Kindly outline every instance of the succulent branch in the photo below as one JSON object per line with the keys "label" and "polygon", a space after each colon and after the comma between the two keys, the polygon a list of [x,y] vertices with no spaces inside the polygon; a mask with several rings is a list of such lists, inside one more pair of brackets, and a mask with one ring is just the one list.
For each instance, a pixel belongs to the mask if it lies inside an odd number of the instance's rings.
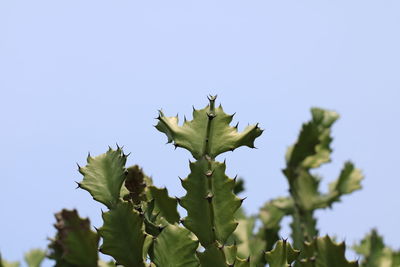
{"label": "succulent branch", "polygon": [[314,214],[315,210],[323,208],[331,207],[334,202],[340,201],[342,195],[349,194],[361,188],[360,182],[363,178],[361,171],[354,166],[352,162],[346,162],[337,180],[331,183],[327,193],[321,193],[319,188],[320,178],[312,172],[312,170],[331,160],[330,155],[332,151],[330,145],[332,141],[331,132],[331,128],[334,123],[339,117],[336,112],[315,108],[311,109],[312,119],[303,125],[299,137],[295,144],[288,149],[286,156],[286,167],[283,171],[289,183],[289,187],[290,197],[284,197],[273,200],[265,204],[260,211],[260,218],[263,223],[263,231],[279,231],[281,218],[288,215],[292,216],[292,238],[294,243],[294,247],[301,249],[305,241],[310,242],[319,235]]}
{"label": "succulent branch", "polygon": [[193,156],[197,161],[189,164],[191,172],[188,177],[182,180],[182,185],[186,191],[186,195],[179,200],[179,204],[187,210],[188,215],[182,221],[183,225],[197,236],[201,244],[205,248],[205,252],[197,254],[202,266],[226,266],[229,262],[222,248],[239,224],[235,220],[235,213],[240,206],[242,201],[234,194],[235,180],[230,178],[225,175],[226,164],[215,161],[216,156],[227,151],[232,151],[241,146],[254,147],[254,139],[261,135],[262,131],[257,125],[249,126],[240,134],[236,128],[229,125],[233,119],[233,115],[228,115],[223,111],[222,106],[215,107],[216,97],[209,96],[209,105],[202,109],[193,111],[193,120],[184,122],[182,126],[178,126],[178,117],[165,117],[161,111],[156,128],[167,135],[168,142],[174,142],[175,146],[184,148],[190,151]]}
{"label": "succulent branch", "polygon": [[[329,236],[318,237],[317,221],[314,214],[317,209],[330,208],[335,203],[341,201],[342,196],[361,189],[362,172],[349,161],[345,163],[336,180],[330,183],[327,191],[320,190],[320,177],[313,171],[331,160],[331,127],[338,118],[338,113],[317,108],[311,109],[312,119],[303,125],[297,141],[287,150],[286,165],[283,172],[288,182],[290,195],[268,201],[260,210],[258,215],[247,215],[241,207],[243,200],[236,196],[244,190],[243,179],[229,178],[225,173],[227,163],[216,161],[217,156],[243,146],[254,147],[255,139],[263,133],[257,124],[248,126],[240,133],[237,126],[231,126],[233,115],[226,114],[221,106],[215,106],[216,97],[209,96],[209,105],[199,110],[193,109],[193,119],[178,125],[178,117],[167,117],[160,111],[156,128],[167,136],[169,142],[188,150],[195,160],[189,164],[190,174],[180,182],[187,193],[182,197],[171,198],[166,188],[157,188],[139,166],[126,167],[127,156],[120,146],[96,157],[88,156],[86,165],[78,168],[84,179],[77,186],[87,191],[97,201],[105,205],[107,209],[102,215],[103,224],[96,232],[91,230],[89,219],[81,219],[76,210],[63,210],[56,214],[56,234],[49,244],[47,257],[55,262],[55,267],[110,267],[114,266],[139,267],[262,267],[267,265],[271,267],[356,267],[359,263],[345,259],[345,243],[335,243]],[[353,249],[362,256],[360,267],[400,267],[400,252],[386,246],[375,230]],[[39,250],[32,250],[24,256],[28,267],[39,267],[47,252]],[[286,216],[291,216],[292,244],[280,237],[281,220]],[[0,256],[0,267],[19,267],[19,262],[7,262]],[[115,259],[108,262],[99,260],[98,251]],[[182,219],[178,211],[178,204],[187,211],[186,217]]]}

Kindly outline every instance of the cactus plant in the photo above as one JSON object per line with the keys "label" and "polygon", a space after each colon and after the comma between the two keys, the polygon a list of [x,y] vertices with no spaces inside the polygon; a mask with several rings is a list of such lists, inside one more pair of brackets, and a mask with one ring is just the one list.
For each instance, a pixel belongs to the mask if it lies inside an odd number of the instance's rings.
{"label": "cactus plant", "polygon": [[[56,214],[56,236],[50,240],[46,256],[55,262],[55,266],[65,267],[80,266],[84,267],[107,266],[146,267],[256,267],[264,266],[277,267],[297,266],[304,267],[347,267],[359,266],[357,261],[351,261],[345,258],[346,244],[334,242],[329,236],[319,237],[314,211],[329,207],[346,195],[360,189],[363,175],[351,162],[346,162],[337,179],[330,184],[327,194],[319,190],[320,178],[312,170],[330,161],[331,127],[338,118],[338,113],[317,108],[311,109],[312,119],[303,125],[298,139],[286,154],[286,165],[283,171],[289,186],[289,195],[268,201],[256,215],[247,215],[241,205],[244,200],[237,196],[244,188],[244,180],[228,177],[225,173],[228,163],[216,161],[219,155],[242,146],[254,148],[255,139],[263,133],[257,124],[248,126],[240,133],[237,126],[230,126],[234,115],[227,115],[221,106],[215,106],[216,96],[210,96],[208,105],[202,109],[193,109],[193,119],[189,121],[185,118],[183,124],[179,125],[178,117],[168,117],[160,110],[156,129],[165,134],[169,143],[189,151],[193,158],[189,163],[190,173],[180,182],[186,193],[181,197],[170,197],[166,188],[157,188],[139,166],[126,167],[127,156],[121,147],[109,148],[107,152],[96,157],[88,156],[86,165],[78,168],[83,177],[77,187],[87,191],[96,201],[103,204],[107,210],[102,212],[103,226],[92,229],[89,219],[80,218],[76,210],[63,210]],[[353,249],[362,256],[360,266],[400,266],[400,253],[385,246],[375,230]],[[33,250],[24,256],[29,267],[39,267],[46,254],[40,250]],[[279,235],[282,220],[286,215],[291,217],[292,240],[281,239]],[[10,263],[0,257],[0,267],[19,266],[18,262]],[[100,259],[98,252],[111,256],[113,260],[106,262]],[[178,205],[187,211],[187,216],[182,219],[178,211]]]}

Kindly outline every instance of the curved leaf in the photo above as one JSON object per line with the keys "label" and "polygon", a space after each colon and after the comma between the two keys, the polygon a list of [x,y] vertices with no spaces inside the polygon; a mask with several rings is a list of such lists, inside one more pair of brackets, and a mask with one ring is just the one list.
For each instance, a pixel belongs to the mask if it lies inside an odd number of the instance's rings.
{"label": "curved leaf", "polygon": [[126,176],[125,171],[125,165],[127,156],[123,154],[122,149],[113,150],[110,148],[107,152],[96,157],[88,156],[87,160],[88,164],[84,167],[79,168],[80,173],[84,176],[83,181],[79,183],[79,187],[89,192],[93,198],[110,208],[114,207],[120,200],[119,200],[121,188]]}
{"label": "curved leaf", "polygon": [[177,210],[177,200],[174,198],[169,197],[168,192],[169,191],[165,188],[160,189],[154,186],[150,186],[149,189],[153,198],[155,201],[156,208],[160,211],[160,216],[164,217],[170,224],[179,223],[180,217],[180,216]]}
{"label": "curved leaf", "polygon": [[119,204],[114,208],[102,215],[104,223],[102,227],[98,231],[100,235],[103,239],[103,243],[100,249],[102,253],[112,256],[116,260],[117,264],[123,265],[126,267],[144,267],[143,254],[143,248],[145,236],[143,222],[143,216],[134,210],[132,204],[128,202],[124,202]]}
{"label": "curved leaf", "polygon": [[199,263],[195,255],[196,250],[198,246],[198,242],[194,241],[190,236],[191,232],[186,229],[175,225],[168,225],[158,236],[154,241],[154,261],[157,266],[168,267],[198,267]]}
{"label": "curved leaf", "polygon": [[339,118],[339,115],[335,112],[313,107],[311,110],[312,115],[312,119],[310,122],[303,124],[303,126],[297,141],[288,151],[286,156],[287,160],[287,164],[289,168],[294,168],[301,167],[307,169],[319,167],[322,164],[330,161],[330,155],[331,151],[330,144],[332,140],[330,136],[330,128],[335,121]]}

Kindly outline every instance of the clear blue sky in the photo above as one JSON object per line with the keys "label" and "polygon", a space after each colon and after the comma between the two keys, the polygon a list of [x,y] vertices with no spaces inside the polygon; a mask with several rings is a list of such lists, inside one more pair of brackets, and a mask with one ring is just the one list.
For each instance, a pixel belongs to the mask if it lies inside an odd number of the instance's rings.
{"label": "clear blue sky", "polygon": [[389,245],[399,248],[400,198],[399,191],[400,111],[400,1],[293,1],[99,1],[0,1],[0,146],[0,250],[7,260],[21,259],[24,252],[33,247],[46,247],[46,237],[53,236],[54,213],[63,208],[77,208],[82,216],[89,216],[96,227],[101,226],[100,213],[101,205],[95,203],[84,190],[75,190],[75,182],[82,179],[76,168],[76,161],[83,166],[88,150],[93,156],[106,151],[108,145],[121,144],[130,153],[129,164],[139,163],[159,186],[167,185],[172,195],[183,196],[178,177],[188,175],[189,153],[165,144],[167,138],[153,128],[158,109],[162,108],[167,115],[191,115],[192,105],[201,109],[207,103],[206,94],[217,94],[227,113],[237,112],[236,119],[243,126],[257,122],[266,130],[256,143],[258,150],[242,149],[225,154],[228,174],[246,177],[245,209],[253,213],[268,199],[287,194],[287,184],[280,171],[283,167],[286,148],[295,141],[301,123],[310,118],[309,107],[317,106],[336,110],[342,117],[334,127],[333,163],[319,170],[325,177],[324,184],[336,178],[344,161],[350,159],[365,173],[364,189],[347,197],[331,211],[318,212],[320,232],[334,234],[352,244],[373,227],[378,227]]}

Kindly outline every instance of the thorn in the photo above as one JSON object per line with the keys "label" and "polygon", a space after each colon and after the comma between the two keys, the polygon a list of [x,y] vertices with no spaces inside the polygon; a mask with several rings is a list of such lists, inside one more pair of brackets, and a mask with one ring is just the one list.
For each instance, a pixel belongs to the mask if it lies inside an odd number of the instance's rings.
{"label": "thorn", "polygon": [[188,122],[187,121],[185,114],[184,117],[184,123]]}
{"label": "thorn", "polygon": [[93,226],[97,233],[99,230],[97,227]]}
{"label": "thorn", "polygon": [[211,101],[215,101],[217,97],[217,95],[213,96],[211,94],[207,96],[208,100]]}
{"label": "thorn", "polygon": [[229,150],[233,152],[235,149],[235,147],[233,147]]}
{"label": "thorn", "polygon": [[178,176],[178,177],[180,181],[182,185],[183,183],[183,179],[182,178]]}
{"label": "thorn", "polygon": [[127,158],[128,157],[131,155],[131,152],[127,153],[129,154],[123,154],[123,156]]}
{"label": "thorn", "polygon": [[239,122],[237,122],[237,124],[233,127],[236,128],[237,131],[239,124]]}
{"label": "thorn", "polygon": [[233,119],[236,113],[237,112],[234,113],[230,115],[231,119]]}
{"label": "thorn", "polygon": [[179,197],[175,196],[175,198],[180,205],[181,203],[181,199]]}
{"label": "thorn", "polygon": [[213,175],[213,171],[211,170],[209,170],[205,173],[206,177],[211,177]]}
{"label": "thorn", "polygon": [[118,151],[119,150],[121,149],[116,141],[116,145]]}
{"label": "thorn", "polygon": [[89,161],[91,158],[90,152],[88,152],[87,159],[88,164],[89,162]]}
{"label": "thorn", "polygon": [[179,223],[183,224],[185,220],[186,219],[182,218],[179,220]]}
{"label": "thorn", "polygon": [[165,226],[160,225],[157,227],[160,233],[167,227]]}
{"label": "thorn", "polygon": [[109,146],[108,145],[109,150],[111,150],[113,149]]}
{"label": "thorn", "polygon": [[193,112],[197,111],[196,110],[193,104],[192,106]]}
{"label": "thorn", "polygon": [[79,182],[75,181],[75,182],[77,185],[77,187],[75,189],[81,188],[81,184]]}
{"label": "thorn", "polygon": [[207,113],[207,115],[210,121],[211,120],[213,119],[217,116],[215,114],[211,113]]}
{"label": "thorn", "polygon": [[250,262],[250,256],[249,256],[246,261],[249,262]]}
{"label": "thorn", "polygon": [[207,195],[206,197],[205,195],[205,200],[206,198],[208,202],[211,203],[213,196],[213,195],[210,191]]}
{"label": "thorn", "polygon": [[240,200],[242,204],[244,200],[248,198],[247,197],[243,197],[245,198],[240,199]]}
{"label": "thorn", "polygon": [[219,244],[218,249],[222,250],[224,247],[223,243],[222,245],[220,245]]}
{"label": "thorn", "polygon": [[182,147],[178,144],[176,143],[173,144],[176,150],[177,147]]}
{"label": "thorn", "polygon": [[238,175],[236,174],[234,178],[233,177],[234,182],[236,182]]}

